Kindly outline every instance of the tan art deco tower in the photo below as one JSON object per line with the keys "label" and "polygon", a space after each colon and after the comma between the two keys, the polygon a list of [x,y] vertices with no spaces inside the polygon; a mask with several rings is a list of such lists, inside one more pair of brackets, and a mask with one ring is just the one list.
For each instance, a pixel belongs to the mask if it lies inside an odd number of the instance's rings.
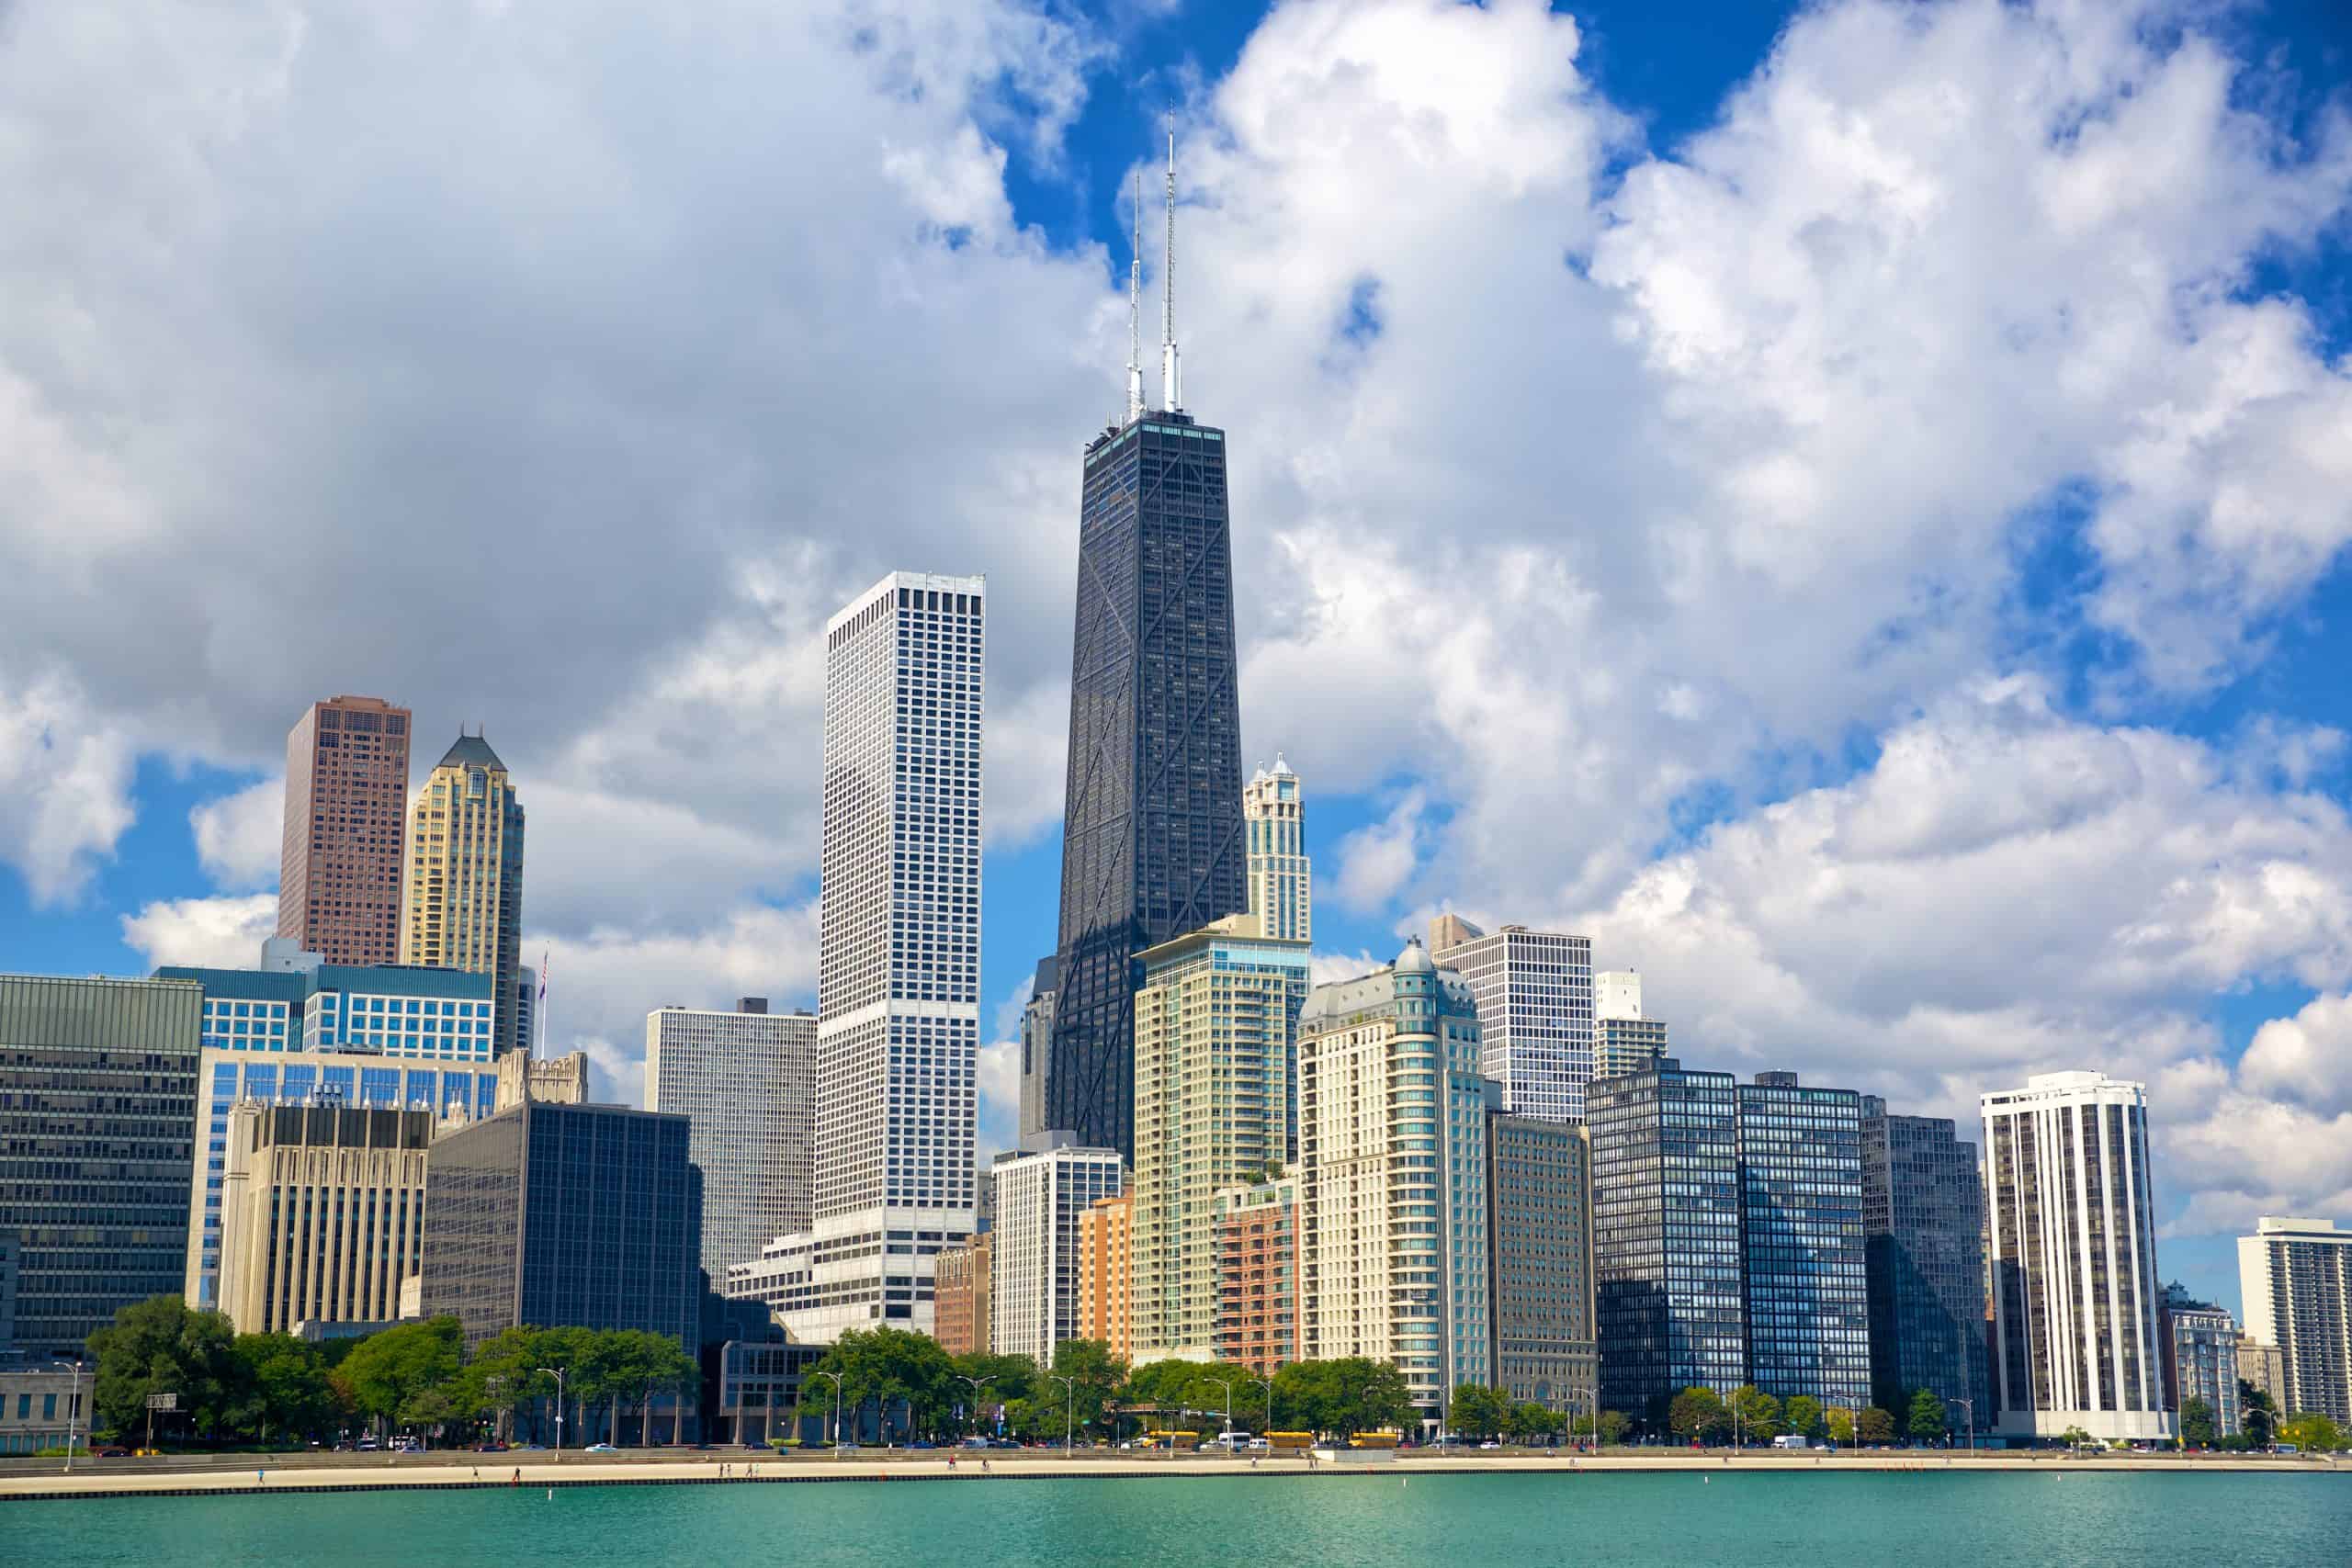
{"label": "tan art deco tower", "polygon": [[372,697],[342,695],[312,705],[288,735],[277,937],[291,939],[333,964],[363,966],[393,963],[399,942],[401,895],[402,835],[409,766],[410,711]]}
{"label": "tan art deco tower", "polygon": [[504,765],[481,737],[460,735],[422,786],[411,809],[407,850],[408,876],[399,952],[401,964],[442,966],[493,975],[493,1048],[499,1055],[530,1043],[520,1037],[514,1003],[519,967],[525,814]]}

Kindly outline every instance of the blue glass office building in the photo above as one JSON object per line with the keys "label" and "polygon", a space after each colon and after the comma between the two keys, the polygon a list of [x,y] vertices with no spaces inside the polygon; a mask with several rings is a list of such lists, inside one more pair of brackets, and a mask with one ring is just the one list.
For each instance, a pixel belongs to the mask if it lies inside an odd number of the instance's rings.
{"label": "blue glass office building", "polygon": [[1736,1089],[1747,1381],[1779,1400],[1807,1394],[1826,1407],[1858,1411],[1871,1401],[1871,1367],[1860,1162],[1860,1098],[1854,1091],[1802,1086],[1793,1073],[1766,1071]]}
{"label": "blue glass office building", "polygon": [[204,987],[203,1045],[243,1051],[371,1051],[393,1055],[492,1059],[496,1007],[492,976],[445,968],[410,965],[345,966],[324,965],[248,970],[170,966],[156,970],[155,978],[194,980]]}

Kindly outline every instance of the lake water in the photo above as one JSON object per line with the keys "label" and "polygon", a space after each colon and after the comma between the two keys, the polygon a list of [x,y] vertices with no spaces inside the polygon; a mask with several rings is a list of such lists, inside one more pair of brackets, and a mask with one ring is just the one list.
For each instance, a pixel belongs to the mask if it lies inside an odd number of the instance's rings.
{"label": "lake water", "polygon": [[48,1564],[578,1564],[693,1562],[897,1568],[1091,1568],[1427,1563],[1435,1568],[1638,1563],[1708,1568],[1981,1568],[2003,1564],[2263,1565],[2311,1568],[2352,1562],[2352,1475],[1909,1474],[1744,1474],[1721,1473],[914,1482],[879,1483],[684,1485],[506,1489],[17,1503],[0,1515],[0,1561]]}

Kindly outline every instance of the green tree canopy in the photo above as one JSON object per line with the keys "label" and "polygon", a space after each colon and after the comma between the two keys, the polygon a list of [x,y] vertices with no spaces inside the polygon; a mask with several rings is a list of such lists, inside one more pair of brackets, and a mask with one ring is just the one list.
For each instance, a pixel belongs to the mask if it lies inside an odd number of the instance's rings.
{"label": "green tree canopy", "polygon": [[339,1414],[339,1402],[328,1378],[324,1358],[316,1347],[283,1334],[238,1335],[232,1346],[245,1396],[237,1427],[253,1432],[265,1443],[274,1437],[303,1439],[326,1432]]}
{"label": "green tree canopy", "polygon": [[458,1318],[447,1315],[424,1321],[399,1325],[368,1337],[345,1357],[337,1371],[357,1413],[378,1420],[423,1425],[445,1417],[455,1407],[454,1394],[463,1362],[463,1335]]}
{"label": "green tree canopy", "polygon": [[1732,1401],[1737,1429],[1736,1435],[1749,1442],[1768,1442],[1779,1432],[1781,1416],[1780,1401],[1749,1383],[1736,1390]]}
{"label": "green tree canopy", "polygon": [[1730,1409],[1721,1396],[1710,1388],[1691,1386],[1674,1396],[1668,1410],[1668,1429],[1678,1437],[1712,1442],[1733,1430]]}
{"label": "green tree canopy", "polygon": [[1905,1424],[1908,1436],[1915,1441],[1928,1442],[1943,1438],[1948,1427],[1948,1413],[1944,1399],[1932,1389],[1923,1387],[1914,1392],[1908,1405]]}
{"label": "green tree canopy", "polygon": [[1492,1438],[1500,1434],[1509,1423],[1512,1407],[1504,1394],[1487,1385],[1465,1383],[1454,1387],[1447,1406],[1446,1424],[1453,1432],[1463,1437]]}
{"label": "green tree canopy", "polygon": [[1813,1439],[1820,1438],[1825,1429],[1825,1413],[1819,1402],[1810,1395],[1794,1395],[1786,1402],[1781,1413],[1782,1425],[1788,1432]]}
{"label": "green tree canopy", "polygon": [[2241,1427],[2249,1444],[2256,1447],[2265,1447],[2274,1441],[2278,1426],[2278,1413],[2275,1402],[2267,1392],[2256,1389],[2242,1379],[2239,1383],[2241,1398]]}
{"label": "green tree canopy", "polygon": [[2200,1397],[2192,1396],[2183,1402],[2180,1416],[2181,1437],[2184,1443],[2198,1447],[2211,1447],[2217,1439],[2216,1425],[2211,1405]]}
{"label": "green tree canopy", "polygon": [[2292,1443],[2307,1452],[2333,1452],[2346,1445],[2343,1429],[2329,1416],[2321,1413],[2307,1413],[2291,1418],[2278,1426],[2278,1440]]}
{"label": "green tree canopy", "polygon": [[1857,1431],[1860,1443],[1874,1445],[1892,1443],[1894,1438],[1894,1423],[1891,1413],[1882,1407],[1873,1405],[1863,1409],[1860,1416]]}
{"label": "green tree canopy", "polygon": [[841,1399],[845,1415],[873,1402],[885,1423],[893,1421],[902,1406],[912,1431],[935,1432],[955,1401],[954,1366],[945,1350],[931,1336],[886,1326],[866,1330],[846,1330],[802,1382],[804,1406],[831,1416],[833,1389],[820,1373],[841,1374]]}
{"label": "green tree canopy", "polygon": [[1836,1443],[1849,1444],[1855,1439],[1855,1421],[1853,1413],[1845,1407],[1832,1407],[1826,1414],[1826,1423],[1828,1438]]}
{"label": "green tree canopy", "polygon": [[1302,1429],[1342,1438],[1356,1432],[1393,1427],[1405,1430],[1417,1416],[1408,1382],[1396,1367],[1364,1358],[1341,1358],[1286,1364],[1274,1376],[1277,1429]]}
{"label": "green tree canopy", "polygon": [[233,1353],[234,1332],[229,1317],[216,1311],[188,1309],[178,1295],[161,1295],[118,1309],[112,1325],[90,1336],[89,1348],[97,1363],[93,1393],[94,1407],[102,1424],[128,1436],[145,1432],[149,1394],[175,1393],[181,1429],[208,1434],[234,1427],[245,1405],[244,1368]]}
{"label": "green tree canopy", "polygon": [[1625,1413],[1609,1409],[1600,1411],[1599,1421],[1599,1436],[1602,1443],[1611,1445],[1623,1443],[1631,1432],[1632,1420]]}
{"label": "green tree canopy", "polygon": [[[1106,1408],[1127,1380],[1128,1368],[1125,1360],[1111,1354],[1105,1342],[1082,1338],[1065,1341],[1055,1348],[1050,1377],[1042,1383],[1040,1395],[1065,1405],[1066,1422],[1073,1416],[1078,1430],[1099,1429],[1103,1426]],[[1052,1379],[1072,1379],[1069,1388]]]}

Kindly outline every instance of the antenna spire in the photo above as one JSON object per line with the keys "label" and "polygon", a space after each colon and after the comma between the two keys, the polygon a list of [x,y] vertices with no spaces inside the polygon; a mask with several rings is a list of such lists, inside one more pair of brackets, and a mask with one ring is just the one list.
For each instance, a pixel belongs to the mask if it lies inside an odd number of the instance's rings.
{"label": "antenna spire", "polygon": [[1133,176],[1131,202],[1132,231],[1129,299],[1130,311],[1130,345],[1127,365],[1127,393],[1126,422],[1131,423],[1144,412],[1143,371],[1140,357],[1139,322],[1140,259],[1140,175],[1137,170]]}
{"label": "antenna spire", "polygon": [[1179,355],[1175,336],[1174,303],[1176,183],[1174,165],[1174,141],[1171,117],[1167,131],[1166,207],[1167,241],[1163,272],[1164,293],[1162,361],[1163,407],[1171,412],[1182,408]]}

